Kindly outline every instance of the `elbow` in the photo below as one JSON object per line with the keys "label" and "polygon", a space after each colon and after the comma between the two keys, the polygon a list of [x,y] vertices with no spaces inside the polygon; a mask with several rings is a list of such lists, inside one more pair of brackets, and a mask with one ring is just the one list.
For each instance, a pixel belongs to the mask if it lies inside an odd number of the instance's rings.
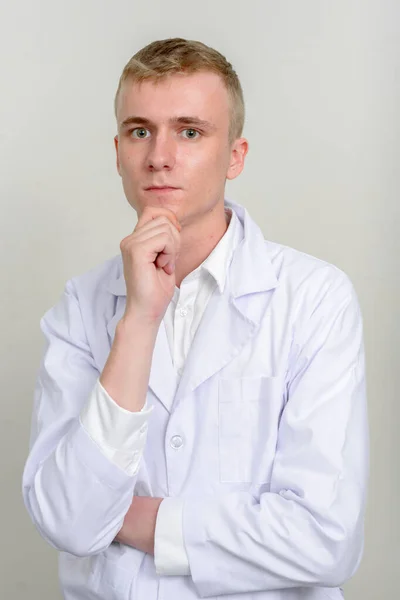
{"label": "elbow", "polygon": [[102,529],[91,527],[88,519],[84,522],[79,518],[72,522],[69,520],[60,519],[59,515],[49,512],[43,512],[40,506],[37,502],[34,494],[24,494],[24,502],[28,513],[34,525],[41,536],[50,546],[61,552],[65,552],[78,557],[86,557],[96,555],[107,549],[114,539],[123,523],[116,523],[112,526]]}
{"label": "elbow", "polygon": [[91,536],[84,532],[82,527],[70,527],[66,524],[61,524],[57,527],[50,527],[47,523],[34,520],[33,521],[36,528],[43,539],[59,552],[65,552],[74,556],[82,558],[93,556],[102,552],[108,548],[116,536],[109,537]]}
{"label": "elbow", "polygon": [[320,561],[317,578],[319,587],[340,587],[352,577],[356,572],[360,564],[363,553],[363,536],[359,534],[355,534],[352,536],[347,536],[341,540],[332,544],[332,540],[329,541],[330,552],[325,555],[325,560]]}
{"label": "elbow", "polygon": [[56,536],[54,534],[50,537],[41,532],[42,536],[49,541],[51,545],[59,551],[67,553],[80,558],[84,558],[96,555],[106,550],[113,540],[105,542],[104,539],[101,544],[100,541],[93,542],[93,540],[85,539],[80,532],[71,530],[69,531],[66,529]]}

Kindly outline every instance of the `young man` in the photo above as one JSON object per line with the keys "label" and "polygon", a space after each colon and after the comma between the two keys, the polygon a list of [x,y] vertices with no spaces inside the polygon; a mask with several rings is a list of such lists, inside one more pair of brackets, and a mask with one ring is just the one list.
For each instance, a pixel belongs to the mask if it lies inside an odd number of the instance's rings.
{"label": "young man", "polygon": [[244,116],[243,96],[236,73],[221,54],[198,42],[173,39],[155,42],[138,52],[124,68],[115,100],[118,134],[115,139],[117,165],[128,201],[138,214],[136,229],[121,242],[121,255],[67,282],[62,298],[40,321],[47,344],[37,381],[30,454],[24,471],[23,490],[26,508],[42,536],[60,552],[60,581],[66,600],[178,600],[212,597],[319,600],[343,598],[340,585],[355,573],[361,558],[368,452],[362,319],[353,286],[345,274],[330,264],[267,240],[242,206],[224,200],[225,181],[237,177],[243,168],[248,146],[242,135]]}

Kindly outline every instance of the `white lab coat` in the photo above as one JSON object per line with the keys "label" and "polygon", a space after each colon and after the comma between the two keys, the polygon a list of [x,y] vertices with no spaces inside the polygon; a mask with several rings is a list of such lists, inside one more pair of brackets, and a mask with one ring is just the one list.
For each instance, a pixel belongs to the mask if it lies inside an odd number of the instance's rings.
{"label": "white lab coat", "polygon": [[[227,201],[244,225],[244,240],[235,251],[223,295],[215,290],[195,337],[177,390],[165,329],[162,323],[155,344],[147,400],[154,407],[149,422],[148,438],[138,475],[130,476],[111,463],[89,437],[78,418],[108,358],[116,326],[125,311],[126,289],[120,255],[68,282],[60,300],[40,321],[47,342],[35,389],[31,448],[23,476],[24,502],[40,534],[60,552],[60,580],[66,600],[168,600],[223,597],[238,600],[336,600],[343,597],[339,586],[353,575],[360,562],[363,545],[363,524],[368,466],[368,440],[362,323],[358,301],[349,278],[336,267],[290,248],[264,240],[262,232],[241,206]],[[183,501],[183,535],[192,575],[185,577],[161,577],[156,574],[153,557],[114,542],[134,494],[169,498],[165,502]],[[178,450],[169,441],[177,435],[184,441]]]}

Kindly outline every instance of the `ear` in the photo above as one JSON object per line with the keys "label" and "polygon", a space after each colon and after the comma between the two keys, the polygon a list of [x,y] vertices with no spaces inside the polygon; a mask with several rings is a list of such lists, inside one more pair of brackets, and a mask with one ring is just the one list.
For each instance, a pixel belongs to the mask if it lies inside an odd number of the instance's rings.
{"label": "ear", "polygon": [[121,175],[119,157],[118,149],[119,143],[118,136],[117,134],[114,138],[114,142],[116,153],[116,164],[119,175]]}
{"label": "ear", "polygon": [[249,148],[248,141],[244,138],[238,138],[233,142],[231,150],[231,156],[229,165],[226,177],[229,181],[235,178],[243,171],[245,159]]}

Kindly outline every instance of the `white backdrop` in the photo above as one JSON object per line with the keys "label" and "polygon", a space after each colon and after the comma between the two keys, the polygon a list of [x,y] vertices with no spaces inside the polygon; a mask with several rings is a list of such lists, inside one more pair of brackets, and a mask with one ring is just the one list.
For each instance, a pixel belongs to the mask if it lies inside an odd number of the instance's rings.
{"label": "white backdrop", "polygon": [[400,567],[399,534],[400,480],[395,456],[399,454],[398,426],[400,411],[395,385],[399,362],[399,196],[400,8],[397,0],[279,0],[203,0],[197,3],[180,0],[142,2],[86,0],[0,0],[0,268],[2,273],[0,371],[2,396],[1,441],[1,552],[0,597],[20,600],[58,600],[56,553],[41,540],[26,515],[21,498],[21,474],[27,453],[33,387],[43,343],[39,326],[40,317],[60,297],[65,281],[118,253],[120,240],[133,230],[136,216],[126,202],[115,169],[113,99],[120,72],[133,53],[151,40],[176,36],[202,40],[223,52],[237,69],[244,88],[247,107],[245,134],[251,143],[245,172],[227,187],[227,196],[246,205],[270,239],[290,245],[336,264],[352,277],[364,313],[372,452],[365,555],[360,570],[346,588],[346,600],[394,599],[399,597],[396,573]]}

